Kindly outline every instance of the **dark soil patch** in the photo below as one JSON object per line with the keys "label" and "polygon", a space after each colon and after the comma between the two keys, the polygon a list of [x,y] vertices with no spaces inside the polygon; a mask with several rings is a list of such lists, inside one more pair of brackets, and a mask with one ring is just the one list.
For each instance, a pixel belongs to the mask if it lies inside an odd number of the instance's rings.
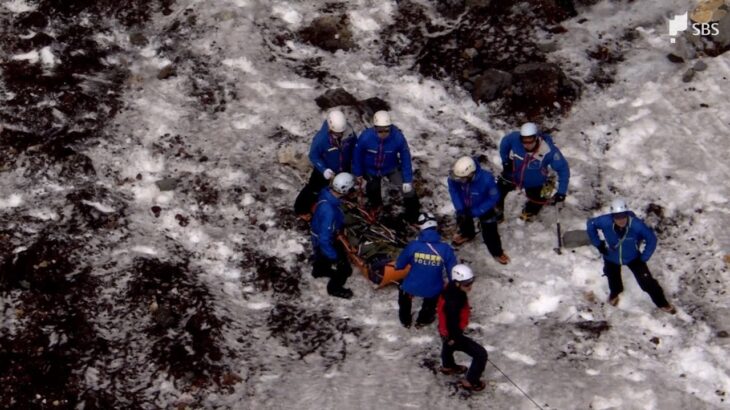
{"label": "dark soil patch", "polygon": [[400,2],[395,22],[384,33],[385,42],[382,52],[386,61],[396,65],[411,59],[415,61],[414,68],[424,75],[438,79],[451,79],[472,92],[482,76],[493,70],[509,74],[517,74],[511,82],[505,77],[500,81],[507,81],[501,89],[487,92],[489,100],[481,93],[472,94],[475,100],[485,102],[498,97],[507,106],[502,115],[508,118],[523,117],[530,119],[553,116],[567,112],[579,93],[578,87],[557,68],[556,84],[545,87],[540,84],[533,84],[535,75],[521,77],[515,70],[527,64],[545,64],[546,56],[534,39],[534,30],[539,27],[551,32],[560,32],[560,27],[555,25],[576,12],[569,1],[534,0],[516,5],[509,2],[489,2],[484,6],[467,7],[463,2],[447,2],[449,7],[440,6],[442,13],[453,18],[465,11],[461,19],[448,26],[436,26],[428,17],[422,5],[411,1]]}
{"label": "dark soil patch", "polygon": [[93,365],[95,358],[109,353],[109,345],[96,332],[90,318],[94,313],[94,302],[99,285],[89,274],[91,269],[77,269],[77,260],[73,257],[74,249],[61,241],[52,239],[40,239],[14,257],[6,259],[0,270],[0,297],[7,297],[13,288],[21,303],[13,314],[23,323],[14,335],[5,334],[0,337],[0,383],[3,387],[0,391],[0,408],[73,408],[90,394],[84,382],[84,372],[87,367]]}
{"label": "dark soil patch", "polygon": [[139,258],[134,261],[133,278],[130,282],[127,296],[138,309],[145,311],[151,316],[152,325],[144,330],[154,342],[152,349],[152,359],[159,365],[161,370],[169,373],[185,385],[201,387],[215,383],[220,385],[220,379],[224,372],[223,366],[220,362],[223,357],[221,334],[223,322],[215,316],[211,308],[211,296],[207,288],[196,279],[198,273],[189,269],[185,262],[175,263],[162,261],[155,259]]}

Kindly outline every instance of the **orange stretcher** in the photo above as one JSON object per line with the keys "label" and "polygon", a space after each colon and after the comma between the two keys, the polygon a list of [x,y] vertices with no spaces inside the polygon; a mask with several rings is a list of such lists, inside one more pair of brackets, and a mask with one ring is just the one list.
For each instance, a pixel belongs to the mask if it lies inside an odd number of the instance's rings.
{"label": "orange stretcher", "polygon": [[370,261],[370,263],[362,258],[358,253],[356,247],[355,249],[343,235],[337,237],[343,245],[348,254],[349,261],[370,281],[375,284],[374,289],[380,289],[390,284],[399,282],[406,277],[410,269],[410,265],[400,270],[395,269],[395,263],[391,260],[384,261],[380,260]]}

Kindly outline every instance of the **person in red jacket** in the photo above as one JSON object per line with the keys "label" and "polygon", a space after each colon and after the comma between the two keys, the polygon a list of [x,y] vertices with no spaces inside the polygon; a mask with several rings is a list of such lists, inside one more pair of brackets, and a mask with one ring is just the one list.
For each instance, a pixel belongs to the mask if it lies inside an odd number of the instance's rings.
{"label": "person in red jacket", "polygon": [[[481,379],[488,357],[487,352],[483,346],[463,334],[463,330],[468,326],[471,307],[468,302],[468,293],[471,289],[474,279],[473,271],[466,265],[460,264],[453,267],[451,272],[452,280],[443,292],[439,300],[437,307],[439,322],[439,332],[443,341],[441,354],[442,364],[440,371],[445,375],[466,373],[466,378],[460,381],[461,385],[467,390],[480,391],[484,389],[486,385]],[[454,351],[461,351],[472,357],[472,362],[468,370],[465,366],[457,365],[454,359]]]}

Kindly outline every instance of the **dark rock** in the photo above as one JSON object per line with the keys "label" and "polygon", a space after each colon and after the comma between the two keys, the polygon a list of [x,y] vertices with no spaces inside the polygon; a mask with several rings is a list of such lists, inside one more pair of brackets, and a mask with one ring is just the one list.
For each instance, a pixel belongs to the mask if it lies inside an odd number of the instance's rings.
{"label": "dark rock", "polygon": [[317,106],[324,110],[339,106],[352,106],[357,104],[357,99],[351,94],[342,88],[337,88],[328,90],[323,94],[315,98],[315,102]]}
{"label": "dark rock", "polygon": [[489,102],[501,96],[502,91],[510,86],[512,82],[512,75],[506,72],[494,69],[488,69],[474,81],[474,88],[472,92],[472,98],[474,101]]}
{"label": "dark rock", "polygon": [[299,34],[302,40],[315,46],[327,51],[334,52],[338,50],[349,50],[355,47],[352,33],[349,27],[349,20],[347,15],[343,14],[338,16],[330,15],[319,17],[313,20],[311,24],[300,31]]}
{"label": "dark rock", "polygon": [[717,337],[720,338],[726,338],[730,337],[730,333],[729,335],[728,331],[722,330],[717,332]]}
{"label": "dark rock", "polygon": [[525,113],[530,118],[540,117],[556,112],[562,112],[561,108],[569,106],[579,93],[577,86],[568,79],[558,65],[550,63],[528,63],[517,66],[513,72],[513,82],[510,91],[512,110]]}
{"label": "dark rock", "polygon": [[375,112],[383,110],[388,111],[390,110],[390,105],[385,101],[377,97],[373,97],[365,100],[359,101],[357,105],[358,109],[364,118],[371,119]]}
{"label": "dark rock", "polygon": [[656,345],[659,345],[660,341],[661,340],[657,337],[652,337],[650,340],[650,342]]}
{"label": "dark rock", "polygon": [[679,64],[684,62],[684,58],[672,53],[671,53],[666,56],[669,61],[673,63]]}
{"label": "dark rock", "polygon": [[19,26],[26,28],[41,29],[47,26],[49,21],[47,17],[41,13],[37,11],[32,11],[34,12],[22,13],[18,18],[18,22]]}
{"label": "dark rock", "polygon": [[705,71],[707,69],[707,65],[704,61],[700,60],[698,60],[693,67],[693,70],[697,72]]}
{"label": "dark rock", "polygon": [[171,77],[176,75],[176,70],[173,65],[168,65],[159,70],[157,77],[158,79],[163,80]]}
{"label": "dark rock", "polygon": [[694,70],[690,68],[690,69],[685,72],[682,77],[682,81],[686,83],[690,82],[694,78],[695,72]]}
{"label": "dark rock", "polygon": [[148,46],[149,42],[147,38],[143,33],[139,32],[134,32],[129,35],[129,39],[130,43],[136,46],[143,47]]}
{"label": "dark rock", "polygon": [[599,337],[603,332],[610,329],[610,326],[606,320],[602,320],[600,321],[582,321],[575,324],[577,328],[592,333],[595,337]]}
{"label": "dark rock", "polygon": [[156,186],[158,187],[160,191],[171,191],[175,189],[179,181],[175,178],[164,178],[166,179],[159,180],[155,182]]}
{"label": "dark rock", "polygon": [[157,206],[153,206],[152,208],[151,206],[151,210],[153,214],[156,218],[160,216],[161,211],[161,207]]}

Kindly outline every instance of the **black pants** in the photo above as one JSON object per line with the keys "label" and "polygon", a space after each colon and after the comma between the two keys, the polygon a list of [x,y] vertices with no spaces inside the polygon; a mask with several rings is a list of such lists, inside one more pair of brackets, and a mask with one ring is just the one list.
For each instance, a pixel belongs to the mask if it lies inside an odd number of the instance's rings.
{"label": "black pants", "polygon": [[327,287],[328,293],[335,291],[344,289],[344,286],[347,280],[352,273],[352,268],[350,264],[345,250],[341,243],[335,242],[335,249],[337,252],[337,257],[336,261],[332,261],[322,254],[319,250],[315,250],[312,274],[315,277],[330,277]]}
{"label": "black pants", "polygon": [[[638,258],[626,264],[634,275],[641,289],[648,293],[655,305],[659,307],[664,307],[670,305],[666,299],[662,289],[658,282],[653,278],[645,262]],[[616,296],[623,291],[623,287],[621,275],[621,265],[619,265],[604,259],[604,276],[607,276],[611,296]]]}
{"label": "black pants", "polygon": [[[365,178],[367,182],[365,191],[368,202],[369,209],[382,207],[383,203],[382,196],[382,176],[376,176],[366,175]],[[403,194],[404,218],[410,223],[416,223],[420,209],[420,203],[414,188],[411,192]],[[400,191],[402,189],[403,179],[400,171],[395,171],[385,177],[392,183],[397,186]]]}
{"label": "black pants", "polygon": [[[503,255],[503,250],[499,233],[496,213],[493,209],[488,211],[479,218],[481,228],[482,238],[490,253],[493,257],[497,257]],[[475,229],[472,216],[468,214],[457,215],[457,222],[460,234],[465,237],[471,238],[475,236]]]}
{"label": "black pants", "polygon": [[295,200],[294,209],[296,215],[301,215],[310,214],[321,190],[328,185],[328,181],[324,177],[317,169],[313,169],[308,182],[300,192]]}
{"label": "black pants", "polygon": [[[525,192],[528,199],[523,208],[523,212],[530,215],[537,215],[540,211],[546,201],[542,196],[541,191],[542,192],[543,187],[542,185],[538,187],[525,188]],[[515,189],[515,184],[503,178],[498,178],[497,184],[500,194],[500,198],[496,206],[503,211],[504,208],[504,204],[507,194]]]}
{"label": "black pants", "polygon": [[448,338],[443,338],[441,358],[443,367],[450,368],[456,367],[454,356],[454,351],[461,351],[472,357],[472,361],[466,376],[467,381],[473,385],[478,385],[486,365],[488,359],[488,355],[485,348],[470,338],[463,335],[455,339],[454,345],[448,345]]}
{"label": "black pants", "polygon": [[[412,302],[413,296],[399,289],[398,299],[399,309],[399,318],[402,324],[406,326],[410,326],[412,321]],[[417,317],[416,322],[420,324],[430,324],[435,320],[436,308],[439,296],[428,298],[424,298],[419,313]]]}

